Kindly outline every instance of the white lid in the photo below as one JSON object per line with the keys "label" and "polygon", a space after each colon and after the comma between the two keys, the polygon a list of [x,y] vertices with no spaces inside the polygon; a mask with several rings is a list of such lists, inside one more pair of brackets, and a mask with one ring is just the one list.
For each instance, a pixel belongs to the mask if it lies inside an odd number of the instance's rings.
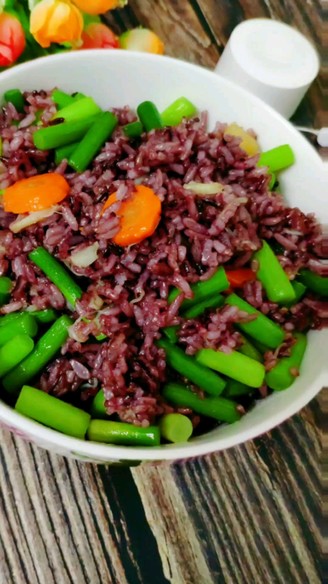
{"label": "white lid", "polygon": [[318,132],[317,137],[318,144],[323,147],[327,147],[328,149],[328,127],[323,127],[325,128],[321,128]]}
{"label": "white lid", "polygon": [[294,112],[309,86],[318,74],[320,64],[317,52],[308,40],[300,33],[288,25],[275,20],[265,19],[251,19],[240,24],[234,29],[223,53],[215,69],[217,73],[233,80],[257,95],[276,109],[286,117],[290,117]]}

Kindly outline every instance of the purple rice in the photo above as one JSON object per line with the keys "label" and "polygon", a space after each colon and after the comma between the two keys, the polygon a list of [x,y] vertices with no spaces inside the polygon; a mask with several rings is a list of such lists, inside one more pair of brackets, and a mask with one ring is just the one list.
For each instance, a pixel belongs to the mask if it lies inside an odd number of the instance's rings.
{"label": "purple rice", "polygon": [[[192,354],[204,346],[229,352],[241,345],[241,337],[233,325],[246,317],[237,308],[227,306],[214,310],[195,320],[183,320],[178,313],[183,295],[169,306],[167,300],[169,288],[177,285],[190,298],[190,284],[209,278],[220,265],[230,268],[249,267],[253,252],[259,248],[261,238],[268,240],[278,251],[279,260],[290,277],[294,278],[300,268],[308,267],[319,274],[327,275],[328,238],[313,215],[305,215],[300,209],[287,207],[282,195],[268,191],[269,177],[265,169],[256,167],[257,156],[250,158],[240,149],[237,138],[226,140],[224,134],[225,124],[219,122],[213,131],[208,131],[206,113],[182,123],[179,127],[153,131],[133,143],[124,136],[121,126],[136,119],[129,107],[114,110],[119,118],[119,125],[111,139],[83,174],[72,173],[65,160],[56,168],[53,153],[37,151],[33,143],[37,111],[43,110],[41,121],[47,126],[55,110],[49,92],[24,93],[28,104],[24,115],[18,114],[10,103],[3,109],[0,118],[0,132],[4,148],[0,162],[0,190],[23,178],[51,170],[64,175],[71,187],[70,195],[53,215],[17,234],[12,233],[9,226],[16,217],[0,209],[0,275],[9,275],[16,281],[10,302],[0,310],[4,314],[34,306],[38,310],[52,307],[59,311],[68,310],[62,294],[27,258],[27,254],[38,245],[42,245],[73,272],[85,291],[74,313],[76,321],[60,354],[34,383],[43,390],[61,398],[85,403],[102,387],[105,391],[107,411],[122,420],[145,426],[153,422],[158,414],[174,410],[160,398],[160,387],[168,377],[164,353],[155,344],[165,326],[180,324],[179,339],[187,353]],[[162,200],[161,221],[153,236],[129,248],[119,248],[111,242],[119,227],[119,221],[112,207],[101,216],[102,207],[109,194],[116,191],[118,202],[127,198],[135,185],[141,183],[151,187]],[[283,355],[294,330],[303,331],[328,325],[328,306],[309,293],[290,310],[268,301],[259,281],[245,284],[242,294],[247,301],[282,326],[287,332],[286,343],[279,351]],[[224,183],[224,192],[207,198],[195,195],[184,186],[191,181]],[[78,267],[72,263],[72,254],[98,243],[97,258],[89,267]],[[269,370],[278,358],[278,351],[265,354],[265,364]],[[94,337],[101,333],[108,335],[105,341],[98,343]],[[264,398],[268,393],[264,386],[259,393]],[[193,416],[194,425],[199,424],[199,416]]]}

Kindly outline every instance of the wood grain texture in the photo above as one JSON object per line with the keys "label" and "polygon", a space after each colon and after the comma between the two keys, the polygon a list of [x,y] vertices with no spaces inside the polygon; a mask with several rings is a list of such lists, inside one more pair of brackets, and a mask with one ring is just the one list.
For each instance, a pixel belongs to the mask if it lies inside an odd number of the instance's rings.
{"label": "wood grain texture", "polygon": [[[134,469],[105,467],[79,463],[50,454],[26,443],[0,429],[0,584],[303,584],[328,583],[328,553],[327,530],[328,506],[328,444],[326,424],[328,409],[327,390],[298,415],[270,433],[254,441],[222,453],[174,464],[147,464]],[[323,64],[320,76],[296,115],[298,121],[310,125],[327,124],[328,68],[325,50],[328,44],[327,5],[317,0],[157,0],[131,0],[126,8],[108,14],[108,22],[117,33],[140,24],[150,27],[164,39],[167,54],[209,67],[214,67],[234,26],[246,18],[265,16],[289,22],[312,39],[322,55]]]}
{"label": "wood grain texture", "polygon": [[[234,450],[171,466],[143,467],[132,471],[149,514],[149,523],[153,525],[157,540],[161,542],[160,552],[166,565],[166,576],[171,568],[172,582],[204,582],[249,583],[260,584],[264,582],[285,583],[310,582],[314,584],[321,584],[319,553],[320,482],[319,460],[321,449],[318,430],[314,422],[312,413],[309,409],[266,436]],[[190,536],[194,533],[198,543],[197,554],[201,550],[206,562],[206,568],[197,561],[194,567],[190,562],[191,547],[195,548],[195,540]],[[185,529],[185,538],[176,543],[177,535],[172,524],[172,503],[179,523],[183,522]],[[166,521],[164,529],[159,520],[159,512],[166,509]],[[145,488],[145,474],[152,488]],[[172,489],[163,489],[173,481]],[[194,579],[188,579],[191,568]]]}
{"label": "wood grain texture", "polygon": [[206,66],[211,67],[217,60],[218,56],[218,52],[203,27],[191,3],[177,0],[158,0],[154,2],[151,0],[142,0],[141,2],[133,1],[129,3],[130,9],[141,24],[150,28],[160,35],[165,44],[165,51],[167,55],[173,56]]}
{"label": "wood grain texture", "polygon": [[174,464],[147,464],[132,470],[133,482],[130,470],[76,463],[46,452],[15,438],[6,431],[1,431],[0,488],[0,584],[64,583],[165,584],[218,584],[307,583],[318,584],[322,583],[320,549],[322,545],[320,527],[322,519],[320,461],[322,453],[319,426],[314,417],[314,407],[310,407],[271,433],[255,441],[226,452]]}
{"label": "wood grain texture", "polygon": [[[0,470],[0,584],[7,584],[70,584],[78,582],[92,584],[115,583],[119,584],[151,582],[151,570],[155,570],[160,575],[161,565],[157,550],[157,544],[145,520],[144,511],[129,470],[123,468],[123,474],[115,469],[106,469],[94,465],[77,463],[32,446],[14,437],[8,431],[0,431],[1,447]],[[164,575],[157,583],[165,584]],[[133,532],[137,528],[139,540]]]}

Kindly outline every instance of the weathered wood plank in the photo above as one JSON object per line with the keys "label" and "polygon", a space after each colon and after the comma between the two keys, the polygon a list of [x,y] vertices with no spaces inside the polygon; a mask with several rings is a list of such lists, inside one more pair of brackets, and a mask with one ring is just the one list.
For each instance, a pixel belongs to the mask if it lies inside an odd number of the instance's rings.
{"label": "weathered wood plank", "polygon": [[[8,431],[0,430],[0,584],[42,584],[83,582],[93,584],[111,583],[116,584],[151,584],[153,572],[157,574],[156,584],[167,584],[162,568],[156,542],[147,523],[139,496],[128,468],[120,470],[79,463],[49,453],[12,436]],[[145,545],[149,556],[145,554]]]}
{"label": "weathered wood plank", "polygon": [[[166,54],[205,66],[211,67],[216,63],[219,54],[217,49],[213,44],[207,33],[204,29],[191,3],[185,1],[173,0],[158,0],[154,2],[151,0],[130,0],[129,6],[139,23],[154,30],[165,42]],[[109,16],[109,24],[111,21],[115,27],[118,23],[119,14],[116,10],[115,15]]]}
{"label": "weathered wood plank", "polygon": [[148,521],[158,543],[165,574],[172,584],[197,583],[216,584],[218,581],[207,563],[203,553],[203,547],[193,524],[193,513],[189,513],[183,491],[179,487],[173,476],[173,466],[167,463],[146,465],[132,471],[137,486],[144,505]]}
{"label": "weathered wood plank", "polygon": [[[319,432],[309,408],[300,416],[296,416],[269,435],[241,447],[199,459],[173,464],[145,465],[132,470],[143,503],[149,526],[155,537],[154,541],[144,533],[148,528],[140,511],[136,510],[138,503],[128,468],[120,470],[76,463],[48,453],[11,436],[8,432],[1,432],[0,515],[0,560],[4,565],[0,578],[1,583],[76,582],[151,583],[151,573],[144,561],[156,566],[157,584],[166,582],[155,556],[158,546],[166,579],[174,584],[205,582],[254,583],[309,582],[319,584],[320,534],[320,480],[319,462],[321,447]],[[151,552],[151,557],[143,555],[145,549]]]}
{"label": "weathered wood plank", "polygon": [[12,584],[56,583],[69,584],[76,582],[114,582],[125,584],[125,572],[120,559],[119,536],[112,518],[110,506],[102,489],[102,483],[94,473],[94,468],[90,465],[80,465],[31,446],[24,442],[14,438],[5,431],[1,431],[2,457],[1,464],[0,487],[1,551],[7,556],[5,566],[11,577],[3,581]]}
{"label": "weathered wood plank", "polygon": [[[168,575],[170,566],[178,566],[180,582],[189,582],[190,558],[190,549],[201,551],[207,565],[191,569],[196,581],[261,584],[265,582],[278,584],[305,582],[320,584],[320,534],[318,524],[320,513],[319,459],[321,450],[318,431],[309,408],[302,416],[296,416],[268,435],[246,445],[200,459],[172,465],[141,467],[132,471],[147,510],[149,522],[157,538],[161,542],[160,551]],[[168,513],[173,503],[178,524],[186,526],[183,533],[177,534]],[[159,511],[167,510],[164,524]],[[210,578],[206,573],[206,568],[210,573]]]}

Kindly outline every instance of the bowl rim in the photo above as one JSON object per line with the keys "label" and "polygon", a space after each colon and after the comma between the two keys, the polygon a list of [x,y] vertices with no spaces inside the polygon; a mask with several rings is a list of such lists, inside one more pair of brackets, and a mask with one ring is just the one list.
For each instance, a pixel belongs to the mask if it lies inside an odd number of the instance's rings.
{"label": "bowl rim", "polygon": [[[245,429],[234,435],[207,442],[197,442],[191,441],[182,445],[176,444],[154,447],[148,447],[122,446],[91,442],[68,436],[45,426],[16,412],[13,408],[0,400],[0,422],[9,427],[14,432],[27,434],[26,438],[37,442],[47,442],[46,448],[61,449],[78,456],[90,457],[90,461],[100,459],[104,462],[109,461],[140,461],[179,460],[212,453],[232,447],[253,439],[272,429],[295,414],[309,402],[322,388],[328,381],[327,375],[320,372],[307,392],[303,392],[285,409],[281,409],[268,419],[261,420],[253,426],[251,430]],[[102,49],[91,49],[93,50],[75,51],[62,54],[50,55],[17,65],[11,69],[1,73],[0,82],[13,78],[23,70],[26,74],[31,73],[43,63],[43,67],[49,62],[78,61],[86,57],[92,60],[100,59],[109,63],[113,60],[133,61],[157,61],[161,60],[174,66],[189,70],[203,76],[209,80],[219,76],[222,82],[228,87],[236,89],[249,100],[260,106],[262,113],[266,111],[270,114],[271,118],[275,118],[285,125],[306,148],[311,159],[311,164],[317,164],[321,173],[323,164],[317,151],[298,131],[293,125],[274,109],[256,96],[232,81],[222,77],[215,72],[204,67],[168,56],[121,50],[106,51]]]}
{"label": "bowl rim", "polygon": [[321,374],[311,388],[310,392],[300,394],[287,408],[281,410],[270,416],[270,420],[264,419],[253,425],[251,430],[247,429],[228,437],[220,437],[220,441],[202,442],[197,443],[192,441],[182,444],[171,444],[154,447],[122,446],[93,442],[72,437],[47,427],[17,412],[10,406],[0,401],[0,421],[13,432],[17,429],[17,434],[42,446],[38,441],[46,442],[46,448],[54,447],[79,456],[84,456],[90,460],[117,461],[176,461],[200,456],[229,449],[254,439],[270,431],[291,417],[308,404],[311,399],[315,397],[327,383],[327,376]]}

